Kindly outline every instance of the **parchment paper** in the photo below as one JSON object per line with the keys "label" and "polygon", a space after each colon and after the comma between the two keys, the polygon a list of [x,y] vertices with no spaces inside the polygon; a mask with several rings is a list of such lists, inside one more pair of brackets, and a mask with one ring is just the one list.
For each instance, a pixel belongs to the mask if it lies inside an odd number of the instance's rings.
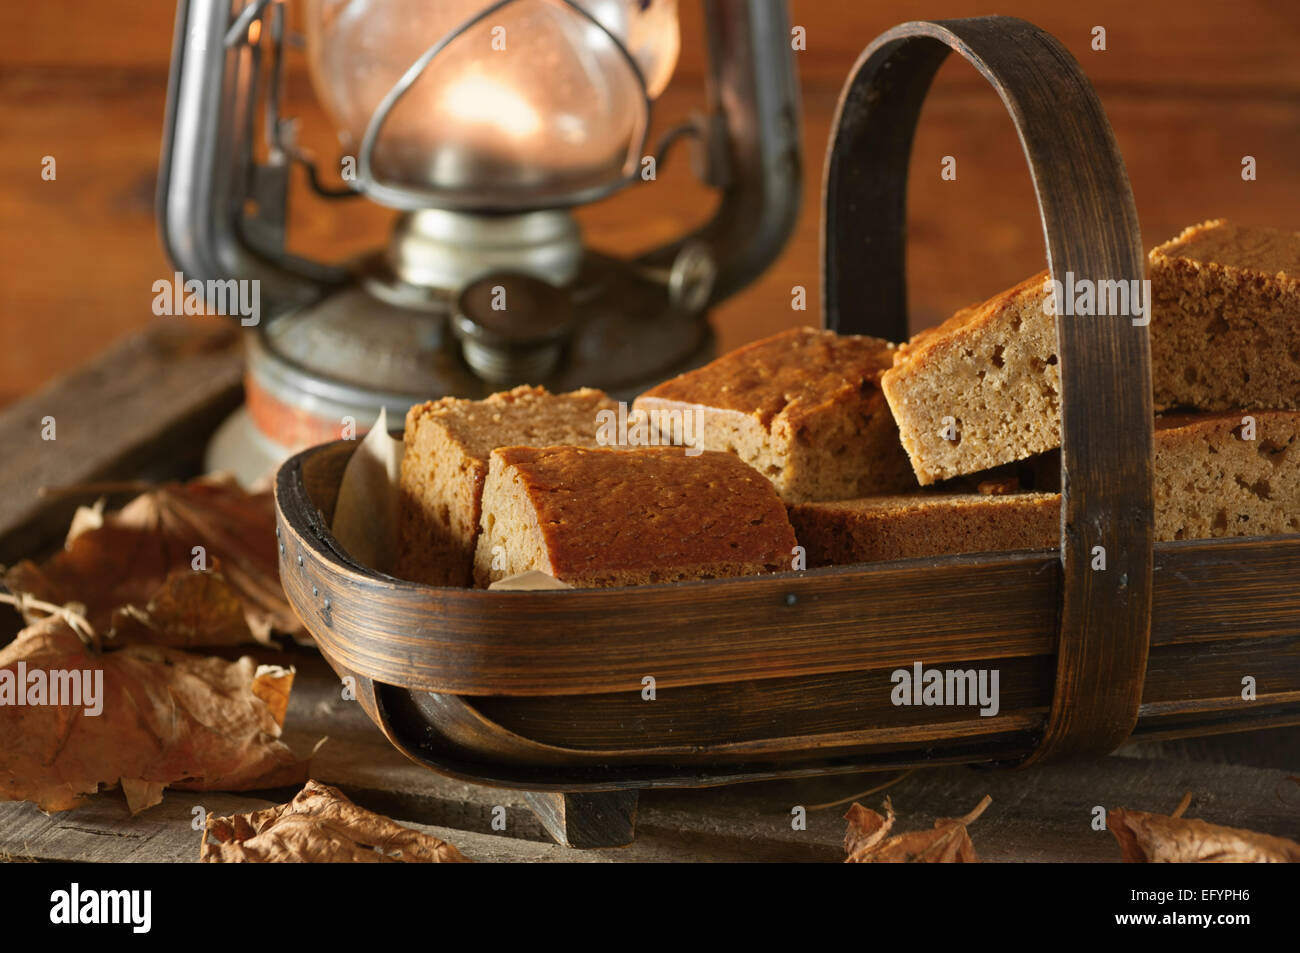
{"label": "parchment paper", "polygon": [[385,409],[352,456],[345,469],[336,503],[332,531],[339,543],[360,563],[383,572],[391,572],[398,547],[398,492],[401,462],[404,451],[404,442],[389,435]]}

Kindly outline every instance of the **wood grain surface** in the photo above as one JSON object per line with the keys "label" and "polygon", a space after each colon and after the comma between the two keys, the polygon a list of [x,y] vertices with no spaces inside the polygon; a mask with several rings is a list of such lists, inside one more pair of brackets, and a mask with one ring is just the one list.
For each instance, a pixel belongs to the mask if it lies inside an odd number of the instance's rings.
{"label": "wood grain surface", "polygon": [[[215,320],[202,325],[155,324],[117,344],[89,364],[41,388],[0,411],[0,439],[7,450],[0,467],[0,564],[9,564],[38,553],[63,538],[75,508],[106,494],[98,488],[64,494],[69,488],[115,480],[162,480],[188,477],[201,467],[203,452],[214,429],[241,402],[243,358],[237,333]],[[110,492],[110,503],[124,501]]]}
{"label": "wood grain surface", "polygon": [[[136,0],[128,5],[49,0],[0,8],[0,323],[0,403],[15,400],[151,322],[152,282],[172,273],[157,240],[153,203],[174,0]],[[1295,157],[1300,154],[1300,22],[1292,4],[1268,0],[1050,3],[1008,0],[997,11],[1030,19],[1057,36],[1096,85],[1128,165],[1147,245],[1167,239],[1188,224],[1220,215],[1255,224],[1295,227],[1300,194]],[[1040,270],[1045,262],[1034,199],[1010,120],[985,81],[966,64],[951,61],[940,70],[917,132],[909,197],[912,328],[927,326]],[[714,314],[723,350],[792,325],[818,320],[818,173],[837,93],[858,53],[880,32],[908,19],[966,16],[987,11],[958,0],[864,3],[793,0],[792,20],[806,29],[808,49],[797,60],[804,90],[804,146],[808,169],[800,221],[787,251],[763,279]],[[583,225],[594,244],[621,253],[647,248],[707,217],[708,194],[691,181],[686,162],[671,161],[653,187],[633,190],[583,211]],[[335,261],[384,241],[392,213],[360,202],[341,209],[300,195],[291,205],[295,249]],[[684,47],[679,74],[659,110],[660,126],[680,118],[703,101],[699,0],[682,0]],[[337,154],[333,136],[299,68],[291,78],[289,104],[303,119],[303,141],[324,158]],[[945,154],[958,158],[958,180],[941,182],[938,169]],[[1258,160],[1259,180],[1242,182],[1239,162],[1248,153]],[[791,311],[791,288],[799,284],[809,290],[808,312]],[[58,180],[41,181],[41,158],[56,156]],[[1106,51],[1091,50],[1092,28],[1107,29]]]}
{"label": "wood grain surface", "polygon": [[[276,487],[281,576],[289,600],[335,670],[358,681],[363,704],[391,741],[411,757],[453,777],[535,791],[602,791],[659,786],[692,786],[921,764],[1016,760],[1034,752],[1060,685],[1050,660],[1056,654],[1062,563],[1054,551],[943,557],[668,585],[589,590],[495,592],[433,587],[398,580],[359,565],[335,541],[327,528],[342,467],[353,445],[342,442],[306,451],[281,468]],[[1109,688],[1143,701],[1132,710],[1142,737],[1174,737],[1300,723],[1300,589],[1300,540],[1282,537],[1161,543],[1155,549],[1149,649],[1156,663],[1146,679]],[[1000,671],[1005,703],[992,718],[942,709],[908,712],[887,704],[894,669],[923,665]],[[647,674],[664,692],[686,689],[655,718],[634,714]],[[1242,674],[1263,672],[1255,699],[1242,702]],[[1241,567],[1242,585],[1226,585],[1229,565]]]}
{"label": "wood grain surface", "polygon": [[[368,677],[419,690],[467,694],[557,695],[619,690],[638,691],[648,673],[663,687],[894,666],[921,658],[937,662],[1050,654],[1054,651],[1061,568],[1054,551],[948,556],[717,580],[609,589],[496,592],[420,585],[379,573],[352,560],[328,531],[330,486],[337,487],[342,459],[355,446],[341,442],[301,453],[282,468],[276,486],[283,584],[299,615],[336,659]],[[1155,547],[1152,646],[1300,635],[1300,538],[1282,537],[1162,542]]]}

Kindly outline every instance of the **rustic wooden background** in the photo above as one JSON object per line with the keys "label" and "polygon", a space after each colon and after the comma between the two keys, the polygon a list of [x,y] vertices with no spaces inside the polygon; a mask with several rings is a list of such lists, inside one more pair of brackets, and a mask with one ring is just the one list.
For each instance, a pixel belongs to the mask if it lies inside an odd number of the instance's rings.
{"label": "rustic wooden background", "polygon": [[[15,400],[151,322],[152,282],[172,272],[156,240],[153,201],[174,9],[172,0],[101,3],[84,0],[47,0],[0,7],[0,334],[0,405]],[[1300,228],[1300,9],[1293,0],[1032,2],[1003,0],[997,10],[1031,19],[1061,38],[1097,85],[1127,160],[1148,245],[1167,239],[1185,225],[1220,215],[1255,224]],[[944,66],[921,121],[911,187],[913,319],[917,327],[934,323],[961,305],[995,292],[1043,266],[1042,240],[1029,182],[1010,121],[985,81],[958,61]],[[818,199],[822,158],[837,92],[860,49],[879,32],[903,20],[987,13],[972,2],[843,2],[792,0],[792,20],[806,28],[808,49],[798,59],[803,87],[805,161],[804,206],[794,240],[764,279],[717,311],[723,348],[817,317]],[[634,251],[682,231],[709,211],[683,162],[674,162],[654,186],[630,191],[582,212],[592,241],[611,250]],[[293,206],[296,249],[338,259],[383,240],[392,213],[363,203],[334,208],[305,197]],[[681,0],[685,46],[678,74],[658,113],[662,123],[680,117],[700,101],[701,53],[698,0]],[[300,70],[292,77],[290,103],[305,119],[305,139],[331,157],[330,135]],[[811,295],[807,315],[790,311],[790,288],[805,284]],[[944,154],[958,159],[957,181],[942,182],[938,170]],[[1099,24],[1107,30],[1107,51],[1090,50],[1091,29]],[[1258,180],[1242,182],[1241,157],[1257,157]],[[40,179],[42,156],[57,158],[57,180]]]}

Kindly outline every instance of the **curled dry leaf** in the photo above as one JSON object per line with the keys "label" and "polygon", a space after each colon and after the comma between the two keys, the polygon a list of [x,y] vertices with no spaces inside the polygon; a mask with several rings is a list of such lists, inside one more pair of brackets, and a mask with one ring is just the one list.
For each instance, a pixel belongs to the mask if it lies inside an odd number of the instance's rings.
{"label": "curled dry leaf", "polygon": [[306,767],[279,738],[293,676],[292,670],[257,665],[247,656],[235,662],[192,656],[172,648],[141,645],[101,653],[88,648],[63,619],[51,616],[23,630],[0,655],[0,751],[0,799],[33,801],[44,810],[64,810],[76,806],[84,795],[120,784],[133,814],[160,801],[165,786],[193,790],[244,790],[300,783],[306,776]]}
{"label": "curled dry leaf", "polygon": [[193,648],[238,645],[252,641],[269,642],[269,633],[256,637],[249,627],[244,606],[237,592],[220,576],[212,572],[177,570],[169,575],[143,608],[132,605],[117,608],[112,613],[107,644],[117,645],[144,644],[166,645],[177,648]]}
{"label": "curled dry leaf", "polygon": [[973,863],[978,862],[967,828],[982,814],[991,802],[991,796],[985,796],[971,812],[960,818],[943,818],[936,820],[933,829],[889,836],[896,819],[891,800],[887,797],[884,802],[885,816],[857,803],[853,804],[846,815],[848,826],[845,839],[846,863],[893,863],[910,862],[933,863]]}
{"label": "curled dry leaf", "polygon": [[[6,572],[3,582],[13,591],[53,603],[83,605],[91,625],[106,644],[122,645],[142,642],[186,648],[270,641],[272,629],[300,636],[302,628],[285,599],[279,580],[274,505],[270,492],[248,493],[227,476],[216,475],[181,484],[164,484],[135,498],[119,511],[105,514],[99,507],[79,509],[62,550],[41,565],[26,560]],[[195,567],[195,547],[203,547],[206,566]],[[42,614],[28,611],[27,622],[35,622]]]}
{"label": "curled dry leaf", "polygon": [[1107,825],[1119,844],[1125,863],[1191,862],[1206,863],[1225,862],[1234,863],[1300,862],[1300,844],[1287,839],[1246,830],[1215,825],[1200,820],[1117,809],[1107,811]]}
{"label": "curled dry leaf", "polygon": [[351,862],[374,863],[461,863],[470,862],[455,847],[432,836],[406,827],[357,806],[336,788],[309,780],[301,792],[289,803],[248,814],[207,818],[200,854],[201,862]]}

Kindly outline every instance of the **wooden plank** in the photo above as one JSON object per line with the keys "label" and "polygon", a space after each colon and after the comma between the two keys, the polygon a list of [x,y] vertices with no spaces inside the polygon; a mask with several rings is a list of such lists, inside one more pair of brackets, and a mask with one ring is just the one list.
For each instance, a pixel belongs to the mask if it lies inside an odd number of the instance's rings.
{"label": "wooden plank", "polygon": [[[0,863],[25,861],[113,863],[197,863],[202,835],[191,828],[193,806],[204,806],[221,814],[254,812],[275,802],[228,794],[171,794],[160,805],[132,818],[121,801],[105,794],[88,806],[49,816],[27,803],[0,803]],[[453,844],[473,861],[498,863],[729,862],[838,860],[830,851],[771,850],[737,841],[702,845],[690,835],[669,831],[652,831],[626,847],[578,850],[554,843],[406,821],[404,825]]]}
{"label": "wooden plank", "polygon": [[[1300,29],[1287,4],[1263,0],[1240,0],[1232,4],[1198,0],[1163,0],[1136,5],[1126,0],[1093,0],[1087,4],[1052,4],[1037,0],[1002,0],[997,12],[1027,18],[1056,35],[1102,84],[1144,84],[1157,90],[1198,88],[1213,82],[1217,92],[1268,92],[1300,89],[1300,73],[1293,52],[1300,39]],[[121,69],[155,75],[167,69],[175,8],[175,0],[134,0],[129,4],[87,4],[72,0],[48,0],[29,9],[14,4],[0,8],[0,60],[8,66],[57,67],[95,71]],[[804,83],[838,83],[858,52],[878,33],[916,16],[948,18],[972,15],[968,0],[932,0],[919,9],[914,3],[830,3],[825,0],[791,0],[791,21],[807,30],[807,50],[798,57]],[[682,50],[675,81],[698,81],[703,74],[704,54],[700,0],[681,0]],[[1104,25],[1108,32],[1108,51],[1095,54],[1091,48],[1093,26]],[[304,4],[290,3],[290,22],[302,29]]]}
{"label": "wooden plank", "polygon": [[[406,760],[391,747],[355,702],[344,700],[338,680],[314,651],[253,651],[257,659],[296,665],[298,672],[288,711],[286,741],[303,754],[324,734],[330,737],[313,762],[313,777],[341,788],[358,803],[451,842],[475,860],[510,862],[711,861],[836,861],[842,859],[845,805],[816,808],[888,782],[895,774],[858,775],[691,790],[641,792],[636,841],[630,848],[576,851],[553,844],[518,792],[472,785],[445,778]],[[1167,744],[1126,746],[1122,756],[1022,770],[948,768],[915,772],[886,791],[860,798],[875,808],[888,792],[899,812],[901,831],[929,827],[935,817],[962,814],[987,793],[994,803],[971,831],[978,851],[985,860],[1118,861],[1112,837],[1089,828],[1093,805],[1168,812],[1187,789],[1196,794],[1191,816],[1289,837],[1297,836],[1291,776],[1297,773],[1300,729],[1197,741],[1196,748],[1179,751]],[[223,814],[252,811],[293,797],[293,789],[253,794],[171,791],[160,805],[130,819],[119,791],[102,793],[77,810],[45,816],[28,804],[0,804],[0,857],[11,859],[196,861],[199,835],[190,827],[195,805]],[[1242,767],[1224,761],[1249,762],[1255,736],[1274,752],[1269,767]],[[793,807],[808,807],[806,831],[792,827]],[[495,816],[505,817],[505,831],[493,829]]]}
{"label": "wooden plank", "polygon": [[[15,345],[0,351],[0,403],[14,399],[150,323],[150,283],[173,273],[158,244],[153,200],[165,87],[157,74],[104,74],[101,70],[18,71],[0,70],[0,120],[12,142],[40,143],[39,150],[0,150],[0,216],[20,226],[0,231],[0,333]],[[1259,68],[1300,70],[1300,57],[1270,57],[1257,43],[1287,35],[1225,13],[1224,21],[1195,34],[1215,74],[1171,51],[1181,73],[1142,66],[1149,78],[1182,75],[1166,89],[1101,86],[1102,99],[1127,161],[1147,247],[1172,237],[1187,225],[1219,214],[1247,224],[1288,226],[1280,210],[1300,208],[1300,177],[1292,174],[1300,146],[1294,94],[1277,89],[1242,99],[1225,92],[1235,80],[1259,76]],[[1007,288],[1043,267],[1042,234],[1018,141],[999,101],[974,70],[954,62],[941,70],[917,131],[909,198],[909,277],[913,330],[935,324],[961,307]],[[818,228],[822,161],[837,90],[853,61],[848,54],[835,61],[835,83],[806,87],[802,111],[804,167],[801,213],[787,251],[754,285],[714,310],[721,351],[798,324],[814,322],[819,311]],[[694,182],[682,155],[660,165],[658,182],[629,190],[578,212],[585,236],[600,249],[624,255],[666,240],[701,222],[713,204],[707,191]],[[290,232],[295,250],[331,262],[384,244],[393,214],[369,202],[330,204],[298,192],[290,203]],[[303,87],[303,142],[328,164],[339,152],[334,133]],[[700,106],[700,89],[687,83],[664,98],[660,118],[665,124]],[[1186,21],[1181,14],[1143,38],[1144,52],[1164,57],[1167,30]],[[1091,57],[1067,43],[1099,83],[1097,64],[1133,60],[1117,48]],[[1230,71],[1225,60],[1237,54],[1228,39],[1238,27],[1251,37],[1243,55],[1257,63]],[[911,14],[859,4],[883,27]],[[58,159],[58,180],[41,181],[38,158],[48,154]],[[799,67],[830,54],[821,29]],[[74,48],[63,30],[86,23],[85,11],[63,23],[56,35],[60,49]],[[1259,178],[1243,183],[1240,162],[1245,153],[1258,158]],[[940,180],[940,160],[947,154],[958,160],[956,181]],[[791,310],[792,288],[807,290],[807,311]],[[874,35],[843,33],[856,52]],[[33,31],[26,27],[10,35],[27,46]],[[1113,17],[1125,30],[1137,14]]]}
{"label": "wooden plank", "polygon": [[[0,412],[0,444],[6,447],[5,465],[0,470],[0,564],[31,556],[63,535],[77,503],[93,502],[93,498],[42,498],[39,490],[122,477],[163,479],[192,474],[198,467],[206,441],[219,422],[239,404],[243,364],[236,334],[228,327],[197,329],[176,318],[176,324],[158,324],[111,349],[90,364]],[[43,439],[43,432],[52,417],[55,439]]]}
{"label": "wooden plank", "polygon": [[[1110,834],[1090,828],[1095,806],[1169,812],[1187,790],[1195,795],[1190,817],[1295,838],[1299,833],[1293,805],[1282,797],[1288,783],[1282,772],[1181,762],[1111,758],[1065,768],[1049,766],[1023,772],[950,769],[914,774],[888,789],[899,815],[898,831],[930,828],[936,818],[962,814],[987,793],[994,803],[971,832],[977,850],[984,861],[1117,862],[1120,855]],[[837,779],[838,789],[821,782],[751,785],[730,789],[647,793],[636,841],[627,848],[580,851],[517,836],[517,829],[498,832],[401,819],[403,823],[454,844],[472,859],[497,862],[708,861],[837,861],[843,859],[844,805],[817,809],[815,798],[839,798],[875,785],[858,779]],[[25,802],[0,804],[0,859],[102,862],[196,862],[200,835],[192,827],[194,807],[221,814],[250,812],[274,803],[266,798],[206,792],[168,792],[162,804],[131,818],[119,793],[102,794],[82,808],[47,816]],[[793,808],[808,809],[806,830],[792,827]],[[879,808],[884,793],[863,796],[863,803]]]}
{"label": "wooden plank", "polygon": [[169,792],[160,804],[132,818],[119,791],[97,796],[80,808],[46,815],[29,803],[2,803],[0,809],[0,857],[49,861],[160,863],[198,862],[202,829],[194,830],[195,807],[220,815],[249,812],[271,806],[273,802],[239,795],[210,792]]}

